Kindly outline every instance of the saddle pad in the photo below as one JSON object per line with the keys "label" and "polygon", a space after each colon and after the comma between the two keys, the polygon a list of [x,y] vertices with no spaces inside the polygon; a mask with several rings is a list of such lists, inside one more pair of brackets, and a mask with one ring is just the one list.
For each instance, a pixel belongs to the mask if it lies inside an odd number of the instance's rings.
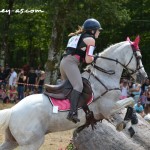
{"label": "saddle pad", "polygon": [[[53,107],[54,106],[58,106],[58,111],[66,111],[70,110],[70,103],[69,99],[66,99],[62,100],[61,98],[61,100],[54,98],[53,98],[49,96],[49,99]],[[89,100],[87,105],[89,105],[93,100],[93,94],[92,96]],[[79,108],[77,109],[82,109],[80,108]]]}

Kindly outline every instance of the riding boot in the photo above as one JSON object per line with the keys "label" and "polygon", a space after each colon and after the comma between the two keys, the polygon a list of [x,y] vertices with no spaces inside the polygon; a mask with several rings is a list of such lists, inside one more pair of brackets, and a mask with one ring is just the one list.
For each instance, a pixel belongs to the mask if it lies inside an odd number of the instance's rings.
{"label": "riding boot", "polygon": [[135,133],[134,129],[132,128],[134,127],[130,127],[128,130],[130,134],[131,139]]}
{"label": "riding boot", "polygon": [[125,121],[128,121],[132,119],[133,108],[132,107],[128,107],[127,110],[127,111],[124,118]]}
{"label": "riding boot", "polygon": [[78,120],[77,106],[79,98],[81,93],[75,90],[74,89],[71,93],[70,101],[71,103],[70,111],[67,117],[67,119],[75,123],[80,122],[79,118]]}
{"label": "riding boot", "polygon": [[138,122],[138,118],[135,110],[133,109],[131,121],[132,124],[137,124]]}
{"label": "riding boot", "polygon": [[138,122],[138,118],[135,111],[132,107],[128,107],[127,110],[124,120],[127,121],[131,120],[132,125],[133,124],[137,124]]}

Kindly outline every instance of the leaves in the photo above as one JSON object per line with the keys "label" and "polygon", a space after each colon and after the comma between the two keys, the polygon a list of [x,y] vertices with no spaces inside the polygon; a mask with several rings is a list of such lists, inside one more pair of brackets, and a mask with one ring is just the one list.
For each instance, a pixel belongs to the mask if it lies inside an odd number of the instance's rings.
{"label": "leaves", "polygon": [[[81,0],[50,0],[52,1],[44,0],[39,0],[35,1],[31,0],[15,0],[13,4],[13,8],[14,12],[12,13],[9,20],[5,17],[9,14],[4,13],[0,13],[0,54],[4,51],[4,35],[7,35],[7,40],[5,40],[5,44],[7,45],[7,51],[5,51],[7,58],[7,63],[11,62],[12,66],[20,67],[27,63],[34,66],[38,66],[38,63],[40,63],[44,66],[47,61],[49,52],[52,45],[55,50],[54,55],[58,54],[63,53],[67,43],[68,39],[68,34],[75,31],[77,29],[78,25],[82,26],[83,22],[88,18],[95,18],[99,20],[104,30],[102,32],[100,37],[97,41],[97,47],[96,52],[100,52],[109,45],[118,42],[125,40],[128,35],[133,39],[139,34],[141,38],[140,46],[142,50],[144,65],[146,66],[146,70],[150,71],[148,63],[149,55],[149,41],[150,33],[149,29],[150,21],[149,15],[150,11],[150,4],[148,0],[141,0],[137,1],[127,0],[113,0],[115,1],[107,0]],[[9,1],[2,0],[0,4],[0,10],[7,9],[9,5]],[[33,10],[40,10],[44,12],[38,13],[25,13],[26,10],[30,11]],[[57,36],[58,36],[55,40],[52,35],[52,31],[57,31]],[[15,13],[15,10],[21,11],[22,8],[24,13]],[[9,22],[8,28],[4,25]],[[20,58],[18,63],[18,58]],[[12,57],[12,55],[16,55]]]}

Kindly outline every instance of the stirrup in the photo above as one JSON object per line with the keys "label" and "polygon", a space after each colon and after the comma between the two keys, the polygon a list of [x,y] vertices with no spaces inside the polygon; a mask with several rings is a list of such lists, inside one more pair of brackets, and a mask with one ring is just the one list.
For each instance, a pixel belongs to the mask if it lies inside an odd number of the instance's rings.
{"label": "stirrup", "polygon": [[67,115],[67,119],[75,123],[80,122],[80,118],[79,120],[76,112],[69,112],[68,117]]}

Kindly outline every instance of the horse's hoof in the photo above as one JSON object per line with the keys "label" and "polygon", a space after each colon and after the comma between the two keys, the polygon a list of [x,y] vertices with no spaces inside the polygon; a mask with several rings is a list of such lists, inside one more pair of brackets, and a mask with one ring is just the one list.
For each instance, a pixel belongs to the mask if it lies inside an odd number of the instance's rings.
{"label": "horse's hoof", "polygon": [[125,122],[121,121],[123,122],[118,123],[116,126],[116,130],[120,132],[121,131],[125,128],[126,125]]}
{"label": "horse's hoof", "polygon": [[134,129],[132,127],[131,126],[128,130],[130,134],[131,139],[135,133]]}

